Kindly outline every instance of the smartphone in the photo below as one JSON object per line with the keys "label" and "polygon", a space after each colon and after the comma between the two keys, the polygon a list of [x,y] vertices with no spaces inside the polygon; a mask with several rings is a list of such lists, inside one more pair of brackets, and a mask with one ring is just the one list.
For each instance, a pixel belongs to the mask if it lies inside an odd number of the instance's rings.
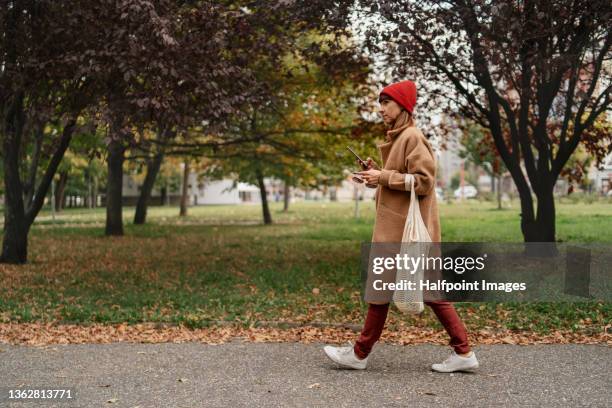
{"label": "smartphone", "polygon": [[347,147],[347,148],[357,159],[360,164],[365,171],[366,169],[367,171],[368,167],[367,163],[363,160],[348,146]]}

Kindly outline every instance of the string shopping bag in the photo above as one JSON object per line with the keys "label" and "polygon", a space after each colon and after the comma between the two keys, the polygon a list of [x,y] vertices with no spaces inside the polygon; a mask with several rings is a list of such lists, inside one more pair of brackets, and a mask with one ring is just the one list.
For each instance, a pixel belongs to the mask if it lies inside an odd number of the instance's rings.
{"label": "string shopping bag", "polygon": [[[414,191],[414,174],[405,174],[405,189],[410,191],[410,202],[407,216],[404,228],[400,250],[400,258],[406,255],[411,258],[420,258],[422,254],[427,254],[432,241],[426,226],[422,218],[417,195]],[[422,262],[418,266],[411,270],[403,268],[397,268],[396,275],[396,286],[400,283],[414,282],[414,289],[402,288],[404,289],[396,289],[393,294],[393,302],[400,311],[404,313],[419,314],[424,310],[423,297],[423,293],[420,287],[420,283],[423,279],[424,271],[424,266]]]}

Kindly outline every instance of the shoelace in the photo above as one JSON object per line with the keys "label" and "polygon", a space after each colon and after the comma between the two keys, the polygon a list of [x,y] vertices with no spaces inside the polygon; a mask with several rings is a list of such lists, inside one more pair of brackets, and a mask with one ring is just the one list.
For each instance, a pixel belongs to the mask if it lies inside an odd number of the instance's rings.
{"label": "shoelace", "polygon": [[339,352],[343,354],[350,354],[353,350],[353,345],[350,341],[346,343],[348,344],[348,346],[340,348]]}
{"label": "shoelace", "polygon": [[449,364],[453,359],[455,355],[455,354],[454,350],[449,357],[445,360],[444,360],[442,364],[445,365]]}

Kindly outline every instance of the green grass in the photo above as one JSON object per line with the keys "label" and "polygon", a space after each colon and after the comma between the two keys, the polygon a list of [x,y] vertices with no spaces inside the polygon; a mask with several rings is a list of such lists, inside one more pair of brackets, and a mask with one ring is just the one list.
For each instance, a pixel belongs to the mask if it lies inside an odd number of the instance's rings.
{"label": "green grass", "polygon": [[[107,237],[103,236],[104,210],[68,209],[52,220],[49,213],[43,213],[30,232],[30,263],[20,266],[0,265],[0,321],[28,322],[41,321],[132,323],[147,321],[181,323],[195,327],[205,326],[218,319],[248,324],[264,320],[351,322],[362,323],[365,307],[360,298],[359,259],[360,243],[370,240],[374,215],[373,202],[361,203],[361,219],[353,218],[353,203],[310,202],[294,204],[287,213],[281,211],[280,203],[272,203],[273,226],[260,225],[261,211],[259,205],[190,207],[188,217],[178,218],[176,208],[154,207],[149,210],[148,225],[132,226],[133,207],[125,210],[125,237]],[[544,333],[557,329],[599,333],[610,320],[610,303],[592,301],[576,303],[456,303],[458,311],[469,327],[523,329]],[[440,204],[443,241],[487,241],[520,242],[519,211],[516,201],[509,208],[499,211],[490,203],[469,202],[461,204]],[[558,204],[557,237],[564,241],[587,242],[612,242],[612,205],[606,202]],[[389,322],[391,327],[401,321],[416,325],[440,325],[428,307],[423,318],[418,319],[392,312]]]}

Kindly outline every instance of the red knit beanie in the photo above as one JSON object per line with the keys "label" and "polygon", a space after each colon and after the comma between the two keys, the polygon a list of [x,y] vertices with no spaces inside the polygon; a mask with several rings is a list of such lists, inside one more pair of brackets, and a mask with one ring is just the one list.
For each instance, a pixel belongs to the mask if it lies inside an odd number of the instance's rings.
{"label": "red knit beanie", "polygon": [[388,96],[405,109],[412,114],[416,103],[417,93],[415,82],[408,80],[390,84],[381,90],[380,95],[384,94]]}

